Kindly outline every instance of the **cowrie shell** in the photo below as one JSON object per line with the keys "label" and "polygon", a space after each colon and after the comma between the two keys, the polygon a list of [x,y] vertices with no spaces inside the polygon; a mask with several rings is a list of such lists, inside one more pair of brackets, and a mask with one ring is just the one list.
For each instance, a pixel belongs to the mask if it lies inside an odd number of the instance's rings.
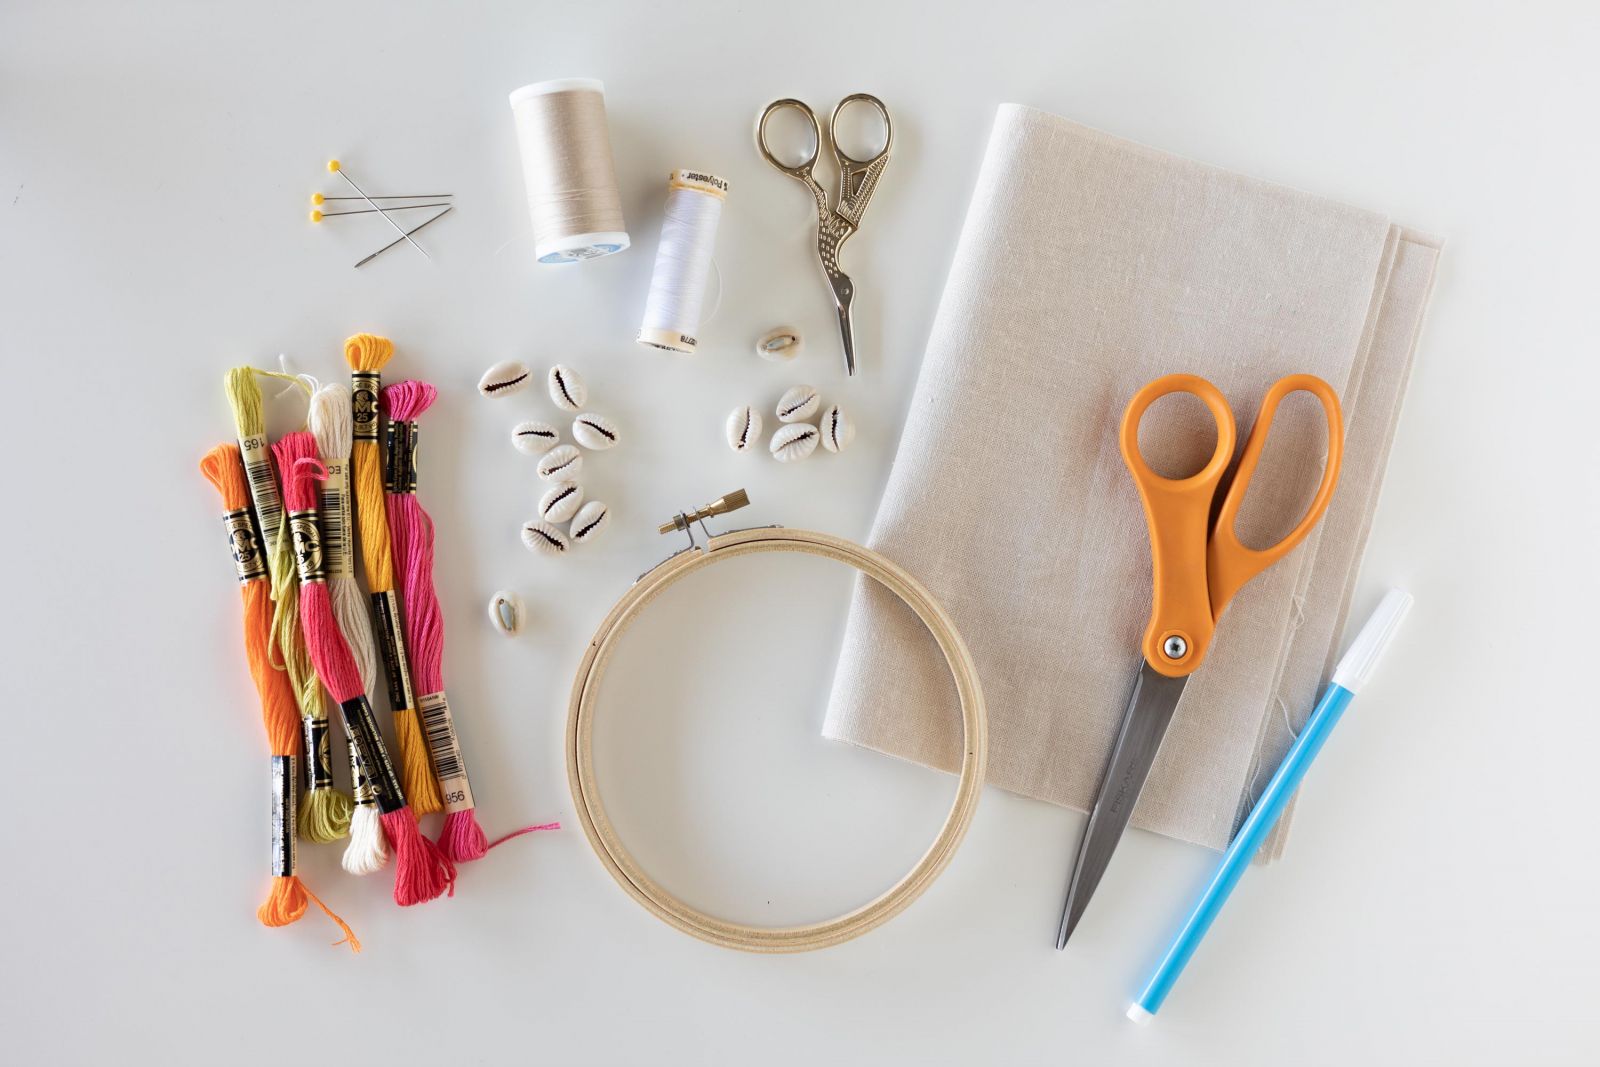
{"label": "cowrie shell", "polygon": [[521,600],[513,591],[501,590],[492,596],[488,606],[488,612],[491,622],[498,631],[508,636],[512,636],[520,632],[522,625],[523,611]]}
{"label": "cowrie shell", "polygon": [[486,371],[479,381],[478,388],[483,396],[493,398],[505,396],[517,392],[526,387],[530,379],[530,372],[525,365],[517,361],[507,360],[495,364]]}
{"label": "cowrie shell", "polygon": [[792,327],[782,326],[769,331],[758,339],[755,345],[756,354],[769,361],[780,362],[791,360],[799,354],[802,344],[801,337],[798,331]]}
{"label": "cowrie shell", "polygon": [[782,462],[790,462],[802,460],[810,456],[817,446],[820,435],[816,427],[808,423],[792,423],[781,427],[774,434],[770,443],[770,450],[773,456]]}
{"label": "cowrie shell", "polygon": [[583,454],[572,444],[559,444],[548,451],[541,457],[537,469],[539,477],[547,481],[572,479],[580,472],[583,462]]}
{"label": "cowrie shell", "polygon": [[788,423],[800,422],[811,417],[819,409],[820,397],[815,389],[806,385],[798,385],[792,387],[785,392],[776,406],[776,415],[781,422]]}
{"label": "cowrie shell", "polygon": [[744,405],[731,412],[726,422],[726,435],[729,446],[736,452],[744,452],[753,448],[760,441],[763,425],[763,419],[761,413],[751,405]]}
{"label": "cowrie shell", "polygon": [[559,431],[554,427],[546,423],[534,420],[517,423],[512,432],[512,440],[515,447],[521,452],[537,455],[547,452],[560,441]]}
{"label": "cowrie shell", "polygon": [[853,442],[856,432],[855,424],[845,414],[838,405],[834,404],[824,410],[819,423],[819,430],[823,447],[833,453],[840,453]]}
{"label": "cowrie shell", "polygon": [[582,378],[570,368],[564,365],[557,364],[550,369],[548,376],[548,390],[553,403],[562,410],[575,413],[581,411],[587,400],[587,390]]}
{"label": "cowrie shell", "polygon": [[526,547],[533,551],[546,555],[562,555],[570,550],[571,543],[566,534],[552,524],[539,520],[535,520],[524,525],[522,529],[522,539]]}
{"label": "cowrie shell", "polygon": [[609,510],[605,504],[598,501],[589,501],[579,510],[572,520],[570,528],[572,541],[586,544],[604,530],[609,523]]}
{"label": "cowrie shell", "polygon": [[604,450],[614,447],[619,441],[618,432],[614,423],[607,417],[592,413],[585,413],[577,416],[572,423],[572,433],[577,443],[590,450]]}
{"label": "cowrie shell", "polygon": [[575,481],[565,480],[554,485],[542,495],[538,505],[539,514],[544,521],[551,523],[561,523],[570,520],[583,502],[584,492],[581,486]]}

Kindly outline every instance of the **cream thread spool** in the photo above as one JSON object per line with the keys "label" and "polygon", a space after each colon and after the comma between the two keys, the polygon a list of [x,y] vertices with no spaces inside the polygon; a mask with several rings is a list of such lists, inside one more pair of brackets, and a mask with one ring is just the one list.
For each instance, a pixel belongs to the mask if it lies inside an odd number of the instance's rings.
{"label": "cream thread spool", "polygon": [[642,324],[636,340],[641,344],[674,352],[693,353],[698,346],[697,336],[717,228],[729,185],[724,179],[707,173],[679,169],[670,175],[661,235]]}
{"label": "cream thread spool", "polygon": [[509,99],[515,120],[535,242],[535,255],[539,263],[568,263],[597,258],[626,249],[630,243],[622,213],[606,119],[603,83],[595,79],[569,78],[529,84],[511,93]]}

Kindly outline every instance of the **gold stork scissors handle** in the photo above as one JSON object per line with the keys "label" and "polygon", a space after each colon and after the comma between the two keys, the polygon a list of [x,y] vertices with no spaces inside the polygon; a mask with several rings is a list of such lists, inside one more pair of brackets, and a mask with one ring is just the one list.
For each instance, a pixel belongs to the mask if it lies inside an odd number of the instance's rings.
{"label": "gold stork scissors handle", "polygon": [[[887,107],[875,96],[858,92],[842,99],[830,114],[827,136],[839,174],[839,190],[836,204],[830,208],[826,192],[813,173],[824,143],[824,132],[813,110],[802,101],[788,97],[772,102],[763,109],[756,127],[756,144],[761,155],[772,167],[805,185],[813,194],[818,214],[817,252],[836,305],[848,374],[853,374],[856,366],[850,309],[854,294],[854,283],[839,267],[839,255],[843,245],[857,228],[885,168],[893,145],[893,126]],[[869,159],[856,159],[841,149],[834,134],[840,114],[852,103],[865,103],[876,109],[884,120],[885,136],[884,146]],[[813,127],[813,146],[808,158],[794,165],[784,163],[769,148],[766,136],[767,122],[774,113],[787,108],[799,111]]]}

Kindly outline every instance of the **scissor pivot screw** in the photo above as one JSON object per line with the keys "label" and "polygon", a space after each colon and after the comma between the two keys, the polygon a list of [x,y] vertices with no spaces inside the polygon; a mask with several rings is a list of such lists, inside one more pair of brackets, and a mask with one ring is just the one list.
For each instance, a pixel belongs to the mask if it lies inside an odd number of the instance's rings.
{"label": "scissor pivot screw", "polygon": [[1189,650],[1186,640],[1181,636],[1175,634],[1167,637],[1163,642],[1162,651],[1167,658],[1175,661],[1183,659]]}

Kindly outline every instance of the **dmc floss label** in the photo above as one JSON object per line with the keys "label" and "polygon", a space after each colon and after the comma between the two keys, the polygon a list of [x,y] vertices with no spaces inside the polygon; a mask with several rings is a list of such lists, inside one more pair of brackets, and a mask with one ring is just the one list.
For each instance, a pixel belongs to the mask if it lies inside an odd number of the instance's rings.
{"label": "dmc floss label", "polygon": [[353,801],[359,806],[374,806],[377,802],[376,792],[366,773],[360,755],[347,728],[347,749],[351,775]]}
{"label": "dmc floss label", "polygon": [[281,499],[273,473],[268,438],[263,434],[239,438],[239,444],[257,524],[258,541],[270,551],[277,543],[283,516]]}
{"label": "dmc floss label", "polygon": [[306,754],[306,787],[308,791],[332,788],[333,782],[331,763],[331,750],[328,721],[325,717],[307,716],[302,719]]}
{"label": "dmc floss label", "polygon": [[720,215],[729,186],[726,180],[706,172],[678,169],[670,175],[661,235],[642,323],[636,339],[642,345],[675,352],[692,353],[697,349],[701,314]]}
{"label": "dmc floss label", "polygon": [[362,694],[339,705],[349,735],[357,750],[370,785],[375,793],[380,812],[386,814],[400,810],[406,803],[401,785],[389,757],[367,698]]}
{"label": "dmc floss label", "polygon": [[327,573],[316,509],[310,509],[289,513],[290,533],[299,579],[302,584],[325,582]]}
{"label": "dmc floss label", "polygon": [[416,422],[392,421],[386,426],[385,441],[384,480],[385,492],[393,494],[415,493],[417,486],[416,454],[418,439],[418,430]]}
{"label": "dmc floss label", "polygon": [[630,243],[622,213],[607,123],[603,83],[595,79],[571,78],[529,84],[511,93],[509,99],[515,123],[535,244],[535,259],[542,264],[574,263],[602,257],[627,249]]}
{"label": "dmc floss label", "polygon": [[392,712],[414,708],[414,694],[403,634],[403,624],[397,593],[392,590],[371,594]]}
{"label": "dmc floss label", "polygon": [[355,578],[353,530],[351,517],[348,464],[342,460],[325,462],[327,477],[320,485],[319,518],[322,548],[325,559],[328,577],[332,579]]}
{"label": "dmc floss label", "polygon": [[269,577],[264,553],[256,534],[254,521],[248,508],[228,512],[223,517],[228,536],[230,552],[234,561],[238,580],[242,585],[257,580],[265,580]]}
{"label": "dmc floss label", "polygon": [[297,818],[297,786],[294,755],[271,756],[271,872],[274,877],[290,877],[296,871],[295,829]]}
{"label": "dmc floss label", "polygon": [[379,398],[381,379],[377,372],[367,371],[353,371],[351,375],[352,391],[352,436],[354,441],[377,441],[379,437]]}
{"label": "dmc floss label", "polygon": [[472,809],[475,805],[451,714],[444,693],[439,692],[422,696],[419,701],[418,711],[446,813],[451,813]]}

